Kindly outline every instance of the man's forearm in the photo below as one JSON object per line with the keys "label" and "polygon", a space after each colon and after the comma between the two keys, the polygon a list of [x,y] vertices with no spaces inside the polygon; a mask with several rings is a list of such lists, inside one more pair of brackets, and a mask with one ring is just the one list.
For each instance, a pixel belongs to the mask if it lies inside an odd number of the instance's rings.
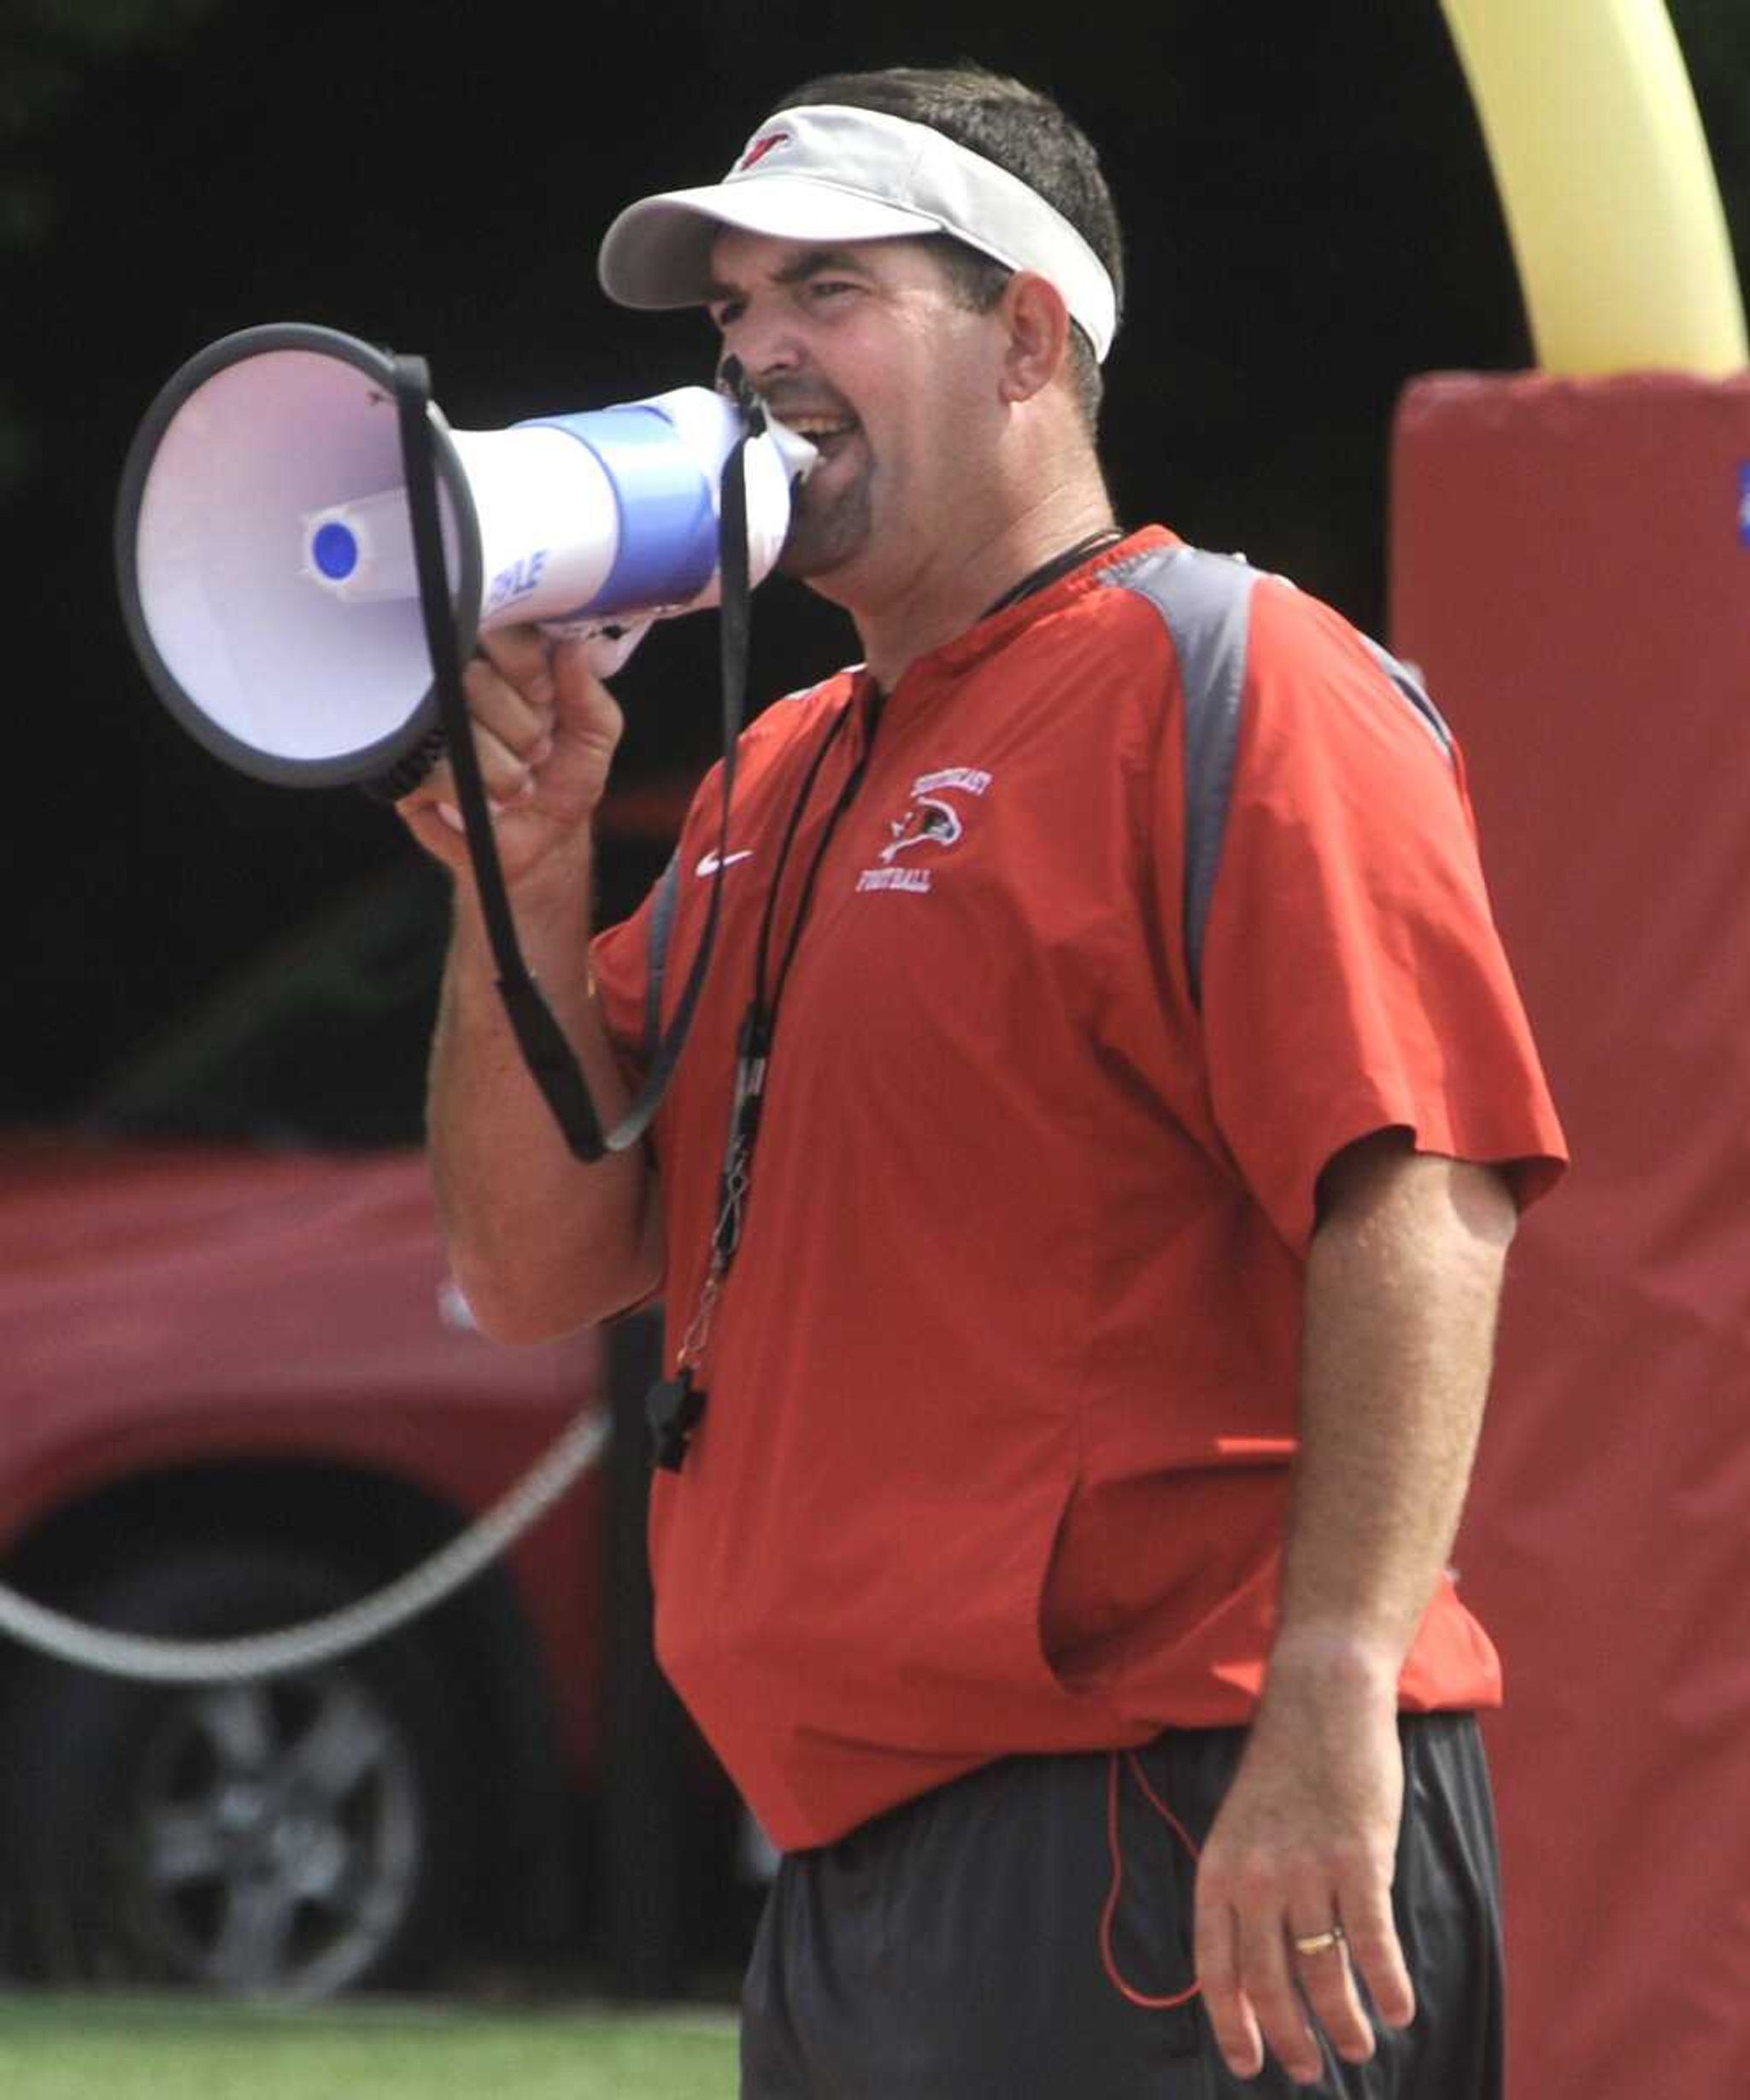
{"label": "man's forearm", "polygon": [[[505,1340],[540,1340],[618,1311],[655,1287],[661,1261],[653,1176],[642,1147],[585,1166],[572,1156],[551,1111],[526,1068],[496,988],[495,965],[471,885],[460,884],[432,1060],[427,1129],[436,1182],[456,1277],[483,1329]],[[518,897],[518,930],[530,966],[578,1057],[604,1128],[624,1114],[628,1100],[588,972],[591,866],[581,851],[565,871],[544,871],[539,893]]]}
{"label": "man's forearm", "polygon": [[1195,1933],[1199,1976],[1223,2056],[1239,2077],[1255,2076],[1269,2049],[1299,2080],[1316,2079],[1321,2060],[1308,2010],[1346,2061],[1365,2062],[1377,2045],[1355,1986],[1365,1985],[1378,2020],[1397,2028],[1414,2016],[1415,1996],[1393,1919],[1390,1898],[1404,1777],[1396,1732],[1398,1675],[1450,1549],[1474,1452],[1490,1364],[1502,1262],[1516,1216],[1511,1194],[1490,1170],[1411,1153],[1401,1137],[1388,1135],[1348,1148],[1330,1168],[1307,1269],[1299,1458],[1291,1501],[1278,1628],[1245,1757],[1200,1859]]}
{"label": "man's forearm", "polygon": [[1281,1622],[1271,1674],[1331,1669],[1385,1681],[1392,1686],[1452,1547],[1473,1458],[1489,1376],[1503,1262],[1517,1216],[1512,1198],[1493,1170],[1411,1152],[1391,1141],[1374,1141],[1338,1162],[1307,1264],[1300,1440],[1282,1593]]}

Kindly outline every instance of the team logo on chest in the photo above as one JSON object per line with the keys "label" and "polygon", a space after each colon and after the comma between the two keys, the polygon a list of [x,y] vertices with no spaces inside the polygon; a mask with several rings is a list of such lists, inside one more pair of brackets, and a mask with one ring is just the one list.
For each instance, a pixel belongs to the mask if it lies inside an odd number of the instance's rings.
{"label": "team logo on chest", "polygon": [[981,769],[953,766],[920,776],[913,783],[910,801],[902,813],[889,819],[889,838],[878,853],[880,865],[862,870],[856,886],[859,891],[893,890],[919,894],[931,889],[935,860],[961,841],[966,829],[966,798],[981,798],[991,786],[992,774]]}

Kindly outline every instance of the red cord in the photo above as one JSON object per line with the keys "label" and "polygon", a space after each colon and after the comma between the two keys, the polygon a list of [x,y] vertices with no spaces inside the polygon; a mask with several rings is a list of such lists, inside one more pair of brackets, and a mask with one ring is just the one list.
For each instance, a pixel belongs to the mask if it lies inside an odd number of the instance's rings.
{"label": "red cord", "polygon": [[[1195,1979],[1187,1987],[1169,1995],[1154,1996],[1137,1991],[1119,1973],[1113,1945],[1113,1928],[1123,1886],[1123,1863],[1119,1825],[1119,1755],[1116,1751],[1109,1755],[1108,1770],[1107,1833],[1112,1875],[1100,1923],[1100,1950],[1106,1972],[1115,1988],[1130,2002],[1145,2009],[1168,2009],[1183,2005],[1197,1995],[1201,1986]],[[1121,1753],[1144,1797],[1195,1862],[1200,1850],[1177,1816],[1154,1791],[1134,1752]]]}

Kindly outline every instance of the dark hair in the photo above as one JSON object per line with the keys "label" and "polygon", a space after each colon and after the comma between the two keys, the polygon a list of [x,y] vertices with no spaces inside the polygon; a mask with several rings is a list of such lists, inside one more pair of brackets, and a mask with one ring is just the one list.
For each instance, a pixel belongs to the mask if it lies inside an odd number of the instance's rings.
{"label": "dark hair", "polygon": [[[899,67],[820,76],[790,91],[774,106],[778,109],[830,103],[866,109],[925,125],[1015,175],[1056,209],[1085,239],[1112,279],[1119,313],[1124,297],[1122,240],[1116,212],[1093,144],[1049,96],[1011,78],[966,63],[945,68]],[[1007,267],[950,235],[925,237],[942,258],[960,296],[979,312],[994,306],[1012,273]],[[1072,375],[1079,406],[1090,431],[1096,422],[1102,390],[1099,363],[1082,328],[1076,325],[1071,337]]]}

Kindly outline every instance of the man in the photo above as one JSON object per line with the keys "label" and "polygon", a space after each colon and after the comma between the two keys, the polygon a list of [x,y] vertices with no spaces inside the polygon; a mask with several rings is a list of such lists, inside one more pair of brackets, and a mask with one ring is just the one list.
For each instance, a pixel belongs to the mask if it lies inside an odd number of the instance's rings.
{"label": "man", "polygon": [[[581,1168],[567,1156],[508,1039],[443,774],[402,805],[415,835],[458,872],[455,932],[433,1064],[432,1146],[458,1276],[484,1327],[512,1340],[558,1332],[663,1293],[676,1392],[702,1411],[655,1483],[651,1540],[663,1663],[784,1855],[744,1997],[744,2093],[932,2100],[1286,2091],[1319,2079],[1346,2095],[1488,2096],[1499,2091],[1498,1932],[1488,1795],[1471,1710],[1497,1697],[1495,1657],[1443,1573],[1479,1421],[1502,1262],[1519,1205],[1553,1178],[1561,1142],[1487,909],[1451,741],[1406,673],[1293,586],[1114,524],[1093,439],[1100,372],[1122,302],[1117,226],[1092,149],[1048,99],[972,69],[817,81],[783,99],[721,184],[631,206],[603,243],[603,283],[631,305],[708,304],[724,354],[821,455],[799,499],[784,566],[851,613],[865,662],[766,711],[744,737],[726,848],[708,781],[682,835],[668,1005],[721,885],[719,950],[651,1151]],[[652,908],[589,943],[592,831],[620,722],[573,647],[496,636],[467,684],[525,943],[607,1114],[620,1112],[643,1052]]]}

